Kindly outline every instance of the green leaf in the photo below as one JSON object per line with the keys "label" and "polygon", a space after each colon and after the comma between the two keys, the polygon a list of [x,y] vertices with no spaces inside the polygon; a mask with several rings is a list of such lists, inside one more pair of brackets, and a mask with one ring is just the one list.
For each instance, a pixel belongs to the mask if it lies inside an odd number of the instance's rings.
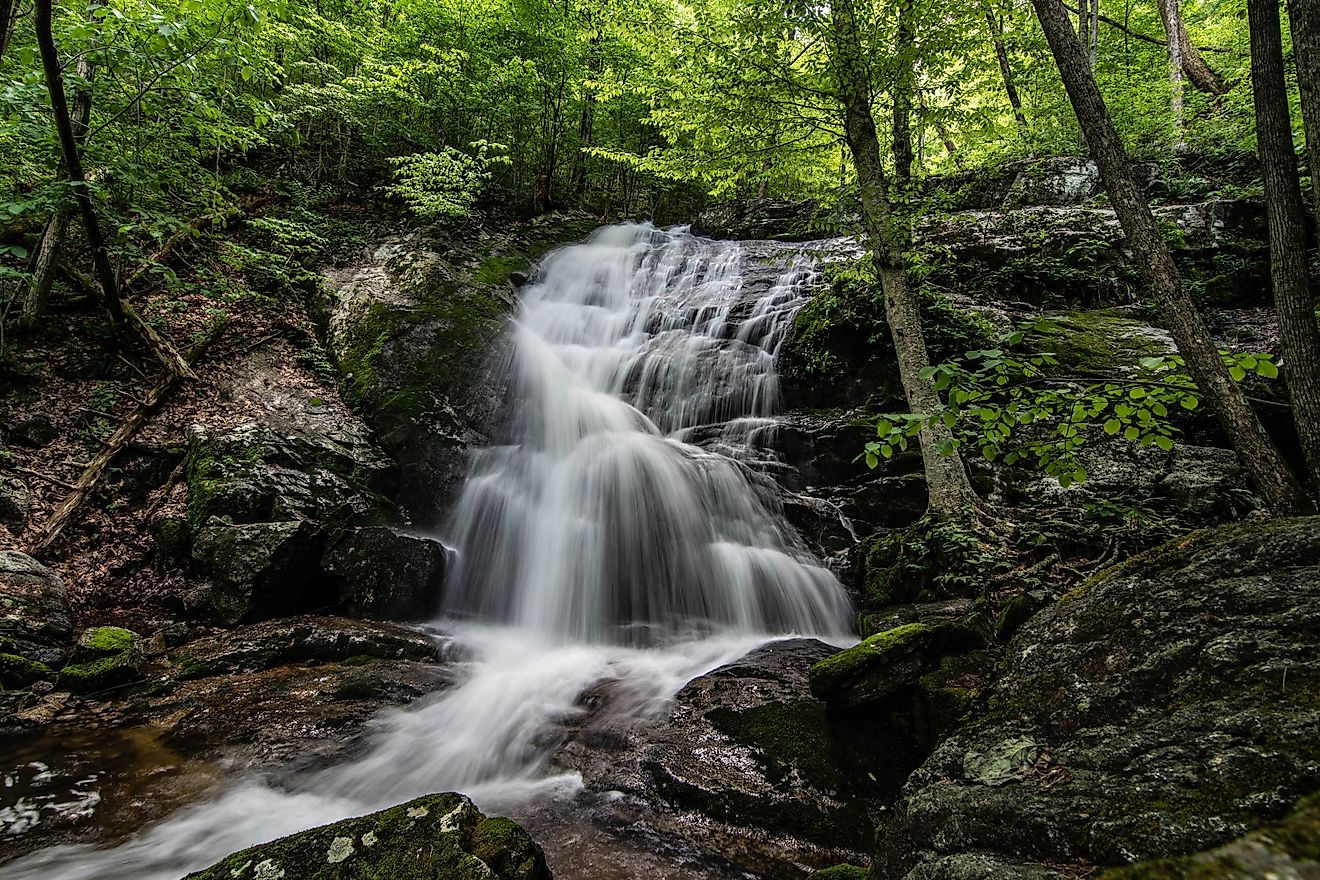
{"label": "green leaf", "polygon": [[1137,440],[1140,435],[1140,430],[1135,426],[1128,426],[1124,432],[1125,439],[1132,441]]}
{"label": "green leaf", "polygon": [[1234,381],[1241,381],[1246,378],[1247,372],[1242,367],[1235,365],[1230,367],[1229,372]]}
{"label": "green leaf", "polygon": [[1199,404],[1198,398],[1189,395],[1184,397],[1179,401],[1182,407],[1190,411],[1196,409]]}
{"label": "green leaf", "polygon": [[1156,435],[1154,439],[1154,444],[1162,450],[1166,452],[1172,450],[1174,443],[1169,437],[1162,435]]}
{"label": "green leaf", "polygon": [[865,463],[869,469],[874,469],[878,466],[879,462],[878,458],[875,455],[868,452],[865,457]]}
{"label": "green leaf", "polygon": [[1106,434],[1111,435],[1117,434],[1122,427],[1121,422],[1117,419],[1109,419],[1104,425],[1104,430]]}
{"label": "green leaf", "polygon": [[1259,376],[1269,379],[1276,379],[1279,375],[1278,367],[1272,361],[1266,360],[1259,360],[1256,366],[1256,371]]}

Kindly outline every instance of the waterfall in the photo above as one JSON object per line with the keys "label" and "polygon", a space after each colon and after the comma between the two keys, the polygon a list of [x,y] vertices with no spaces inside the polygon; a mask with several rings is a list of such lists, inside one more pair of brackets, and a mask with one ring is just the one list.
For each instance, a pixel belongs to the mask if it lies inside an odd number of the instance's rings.
{"label": "waterfall", "polygon": [[[458,549],[437,624],[468,652],[458,685],[406,708],[384,713],[358,758],[282,783],[246,776],[113,848],[53,846],[3,866],[11,880],[174,880],[246,846],[437,791],[462,790],[486,809],[573,816],[576,774],[551,775],[544,766],[566,720],[584,711],[579,696],[606,679],[638,723],[654,717],[685,683],[777,635],[799,633],[846,639],[850,609],[843,588],[812,557],[783,518],[772,481],[761,470],[778,403],[775,355],[816,274],[812,262],[798,247],[714,242],[643,223],[602,228],[585,243],[554,252],[524,294],[514,329],[513,390],[504,441],[478,452],[445,539]],[[630,851],[636,876],[681,876],[662,854]]]}
{"label": "waterfall", "polygon": [[[460,550],[443,602],[449,614],[474,614],[552,633],[567,641],[645,643],[655,638],[714,627],[747,632],[841,634],[847,627],[848,601],[835,578],[806,553],[782,517],[772,487],[758,486],[742,460],[773,419],[779,401],[774,357],[815,273],[812,262],[797,249],[777,249],[770,284],[746,285],[747,276],[763,281],[766,267],[754,266],[740,243],[700,240],[683,229],[662,231],[646,223],[604,227],[583,244],[563,248],[548,258],[536,282],[525,289],[515,330],[514,397],[508,443],[479,452],[453,518],[451,539]],[[717,429],[719,453],[685,442],[685,437]]]}

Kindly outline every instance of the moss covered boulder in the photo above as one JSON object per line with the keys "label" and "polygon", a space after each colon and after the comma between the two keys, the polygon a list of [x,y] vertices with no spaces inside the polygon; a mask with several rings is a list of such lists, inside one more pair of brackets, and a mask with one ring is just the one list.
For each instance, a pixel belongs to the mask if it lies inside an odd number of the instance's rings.
{"label": "moss covered boulder", "polygon": [[494,880],[551,880],[542,850],[520,826],[506,819],[484,817],[465,796],[451,793],[426,796],[365,817],[345,820],[246,849],[205,870],[188,875],[189,880]]}
{"label": "moss covered boulder", "polygon": [[[1251,523],[1192,534],[1092,578],[1025,623],[1010,644],[986,709],[955,730],[910,777],[897,808],[887,815],[877,846],[878,877],[930,880],[970,876],[953,869],[972,858],[1004,866],[1065,865],[1073,873],[1213,850],[1286,818],[1301,798],[1320,790],[1320,556],[1320,517]],[[1279,850],[1295,860],[1307,854],[1278,836]]]}
{"label": "moss covered boulder", "polygon": [[200,568],[210,574],[210,584],[187,597],[190,612],[222,624],[229,625],[306,612],[336,605],[339,597],[332,581],[319,568],[326,538],[322,529],[308,520],[238,524],[212,517],[195,537],[191,557]]}
{"label": "moss covered boulder", "polygon": [[131,683],[142,679],[145,662],[145,654],[142,641],[135,633],[119,627],[106,626],[88,629],[81,634],[69,662],[58,673],[58,686],[76,693],[90,693]]}
{"label": "moss covered boulder", "polygon": [[923,676],[939,671],[946,658],[967,653],[985,646],[985,637],[980,629],[967,622],[911,622],[870,636],[857,645],[815,663],[810,669],[811,690],[815,696],[834,706],[853,708],[883,701],[916,686]]}

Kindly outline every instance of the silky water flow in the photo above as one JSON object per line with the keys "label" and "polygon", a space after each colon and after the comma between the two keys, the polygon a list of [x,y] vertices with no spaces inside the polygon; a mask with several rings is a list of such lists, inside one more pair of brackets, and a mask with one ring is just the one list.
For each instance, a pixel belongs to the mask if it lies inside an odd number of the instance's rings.
{"label": "silky water flow", "polygon": [[252,844],[438,791],[462,790],[487,811],[505,812],[570,800],[581,780],[544,767],[557,727],[579,711],[578,696],[606,678],[640,720],[660,711],[684,683],[774,637],[794,633],[847,640],[849,603],[837,580],[811,557],[783,516],[773,484],[757,466],[774,431],[778,392],[775,356],[816,274],[808,250],[791,246],[712,241],[642,223],[602,227],[585,242],[553,252],[524,291],[512,332],[511,395],[500,443],[478,451],[444,539],[455,550],[436,627],[451,636],[464,655],[456,686],[379,719],[361,758],[276,785],[258,778],[242,779],[112,848],[57,845],[2,866],[6,878],[173,880]]}

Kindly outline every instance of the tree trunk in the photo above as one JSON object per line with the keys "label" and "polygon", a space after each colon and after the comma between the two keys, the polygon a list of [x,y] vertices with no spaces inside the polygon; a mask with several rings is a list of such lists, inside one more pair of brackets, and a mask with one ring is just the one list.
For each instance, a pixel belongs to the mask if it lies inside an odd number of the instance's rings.
{"label": "tree trunk", "polygon": [[1021,135],[1025,139],[1029,133],[1027,120],[1023,111],[1022,103],[1016,87],[1005,43],[1002,38],[1002,27],[996,20],[992,12],[988,9],[985,14],[990,31],[1003,83],[1013,114]]}
{"label": "tree trunk", "polygon": [[1313,486],[1320,488],[1320,328],[1310,287],[1303,204],[1292,137],[1277,0],[1248,0],[1247,7],[1251,47],[1251,70],[1259,156],[1267,210],[1274,300],[1279,322],[1284,371],[1293,408],[1294,419]]}
{"label": "tree trunk", "polygon": [[1099,0],[1090,0],[1089,20],[1090,19],[1088,60],[1090,69],[1094,72],[1098,63],[1099,4]]}
{"label": "tree trunk", "polygon": [[[929,364],[918,308],[902,265],[903,241],[891,241],[889,197],[870,100],[870,81],[862,55],[852,0],[834,0],[831,10],[835,33],[834,64],[836,81],[844,111],[845,137],[855,168],[869,248],[883,290],[886,316],[894,343],[902,382],[909,407],[913,413],[931,413],[941,405],[932,380],[922,377],[921,369]],[[963,518],[979,505],[958,452],[943,456],[938,450],[952,441],[951,432],[937,419],[923,429],[919,438],[928,490],[928,508],[943,517]]]}
{"label": "tree trunk", "polygon": [[[45,314],[59,259],[73,211],[72,205],[61,205],[47,221],[31,263],[32,278],[22,309],[20,323],[27,328],[35,328]],[[79,153],[82,149],[90,121],[92,98],[90,83],[95,72],[87,54],[83,53],[77,62],[76,69],[80,82],[76,92],[70,121]],[[67,176],[67,163],[60,161],[60,172]],[[92,9],[99,5],[94,3]]]}
{"label": "tree trunk", "polygon": [[82,216],[98,282],[104,291],[108,310],[116,321],[121,322],[124,318],[117,282],[110,261],[104,238],[83,170],[65,93],[61,68],[51,30],[52,0],[36,0],[34,21],[37,41],[41,56],[55,123],[67,172],[78,208]]}
{"label": "tree trunk", "polygon": [[13,27],[16,9],[14,0],[0,0],[0,60],[3,60],[7,50]]}
{"label": "tree trunk", "polygon": [[1166,34],[1166,49],[1168,61],[1168,74],[1170,86],[1170,111],[1174,121],[1175,150],[1185,149],[1185,123],[1183,93],[1183,46],[1179,36],[1181,20],[1178,14],[1177,0],[1157,0],[1161,17]]}
{"label": "tree trunk", "polygon": [[1165,29],[1170,61],[1177,64],[1179,71],[1199,90],[1215,96],[1225,94],[1228,90],[1222,80],[1204,60],[1200,52],[1192,42],[1186,29],[1180,8],[1180,0],[1157,0],[1160,16]]}
{"label": "tree trunk", "polygon": [[1289,0],[1288,7],[1302,116],[1304,123],[1306,148],[1313,201],[1313,218],[1320,230],[1320,0]]}
{"label": "tree trunk", "polygon": [[1283,458],[1223,364],[1221,356],[1181,279],[1168,247],[1133,176],[1123,144],[1117,135],[1082,49],[1058,0],[1031,0],[1091,152],[1102,174],[1113,208],[1157,306],[1192,377],[1237,452],[1242,467],[1271,509],[1281,515],[1307,507],[1306,498]]}

